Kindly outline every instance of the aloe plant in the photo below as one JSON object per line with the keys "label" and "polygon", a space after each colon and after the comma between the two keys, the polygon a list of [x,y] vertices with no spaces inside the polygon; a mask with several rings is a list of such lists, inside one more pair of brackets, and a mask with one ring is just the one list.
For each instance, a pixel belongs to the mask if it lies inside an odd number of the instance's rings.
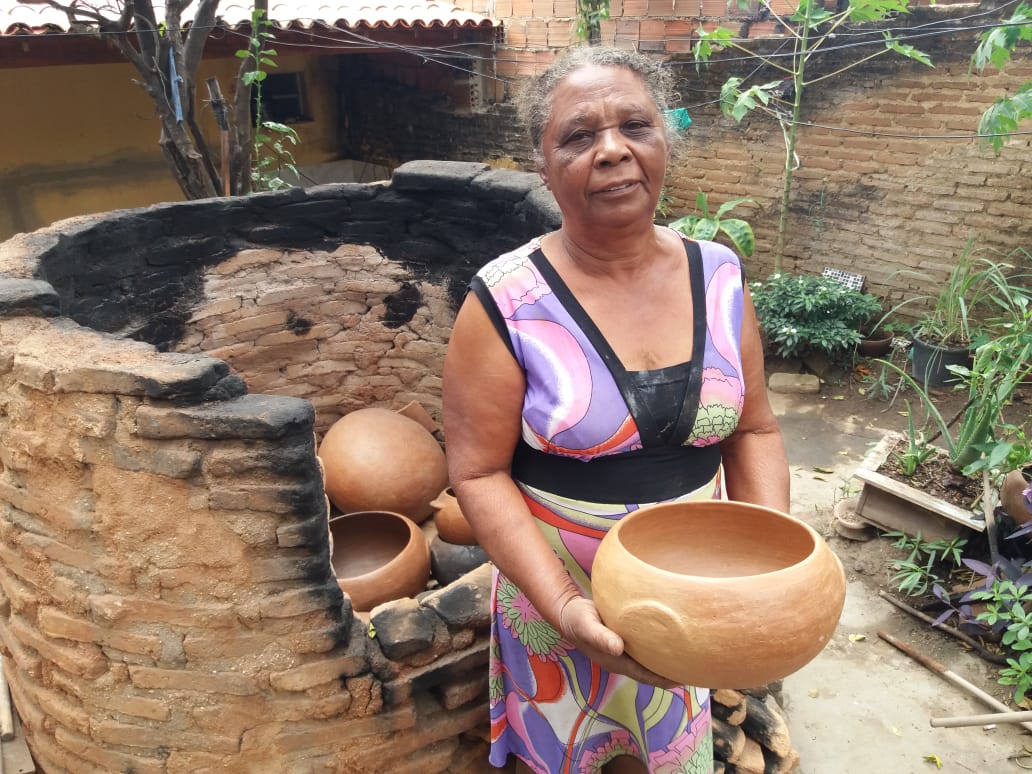
{"label": "aloe plant", "polygon": [[696,198],[696,206],[701,214],[690,214],[671,222],[670,227],[694,239],[713,240],[720,232],[725,235],[740,256],[748,257],[753,254],[755,247],[755,238],[750,224],[743,219],[722,217],[744,203],[753,203],[750,198],[742,198],[729,201],[721,205],[714,214],[710,215],[706,193],[700,191]]}

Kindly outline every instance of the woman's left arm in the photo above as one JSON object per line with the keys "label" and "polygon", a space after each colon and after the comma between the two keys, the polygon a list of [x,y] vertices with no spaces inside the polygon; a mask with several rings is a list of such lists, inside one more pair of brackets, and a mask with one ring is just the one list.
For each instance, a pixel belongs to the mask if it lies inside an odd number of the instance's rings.
{"label": "woman's left arm", "polygon": [[744,406],[736,431],[721,443],[726,491],[729,499],[767,506],[788,514],[790,507],[790,491],[788,463],[781,432],[768,399],[765,381],[763,354],[758,321],[747,286],[744,291],[744,308],[741,336],[741,349],[744,383]]}

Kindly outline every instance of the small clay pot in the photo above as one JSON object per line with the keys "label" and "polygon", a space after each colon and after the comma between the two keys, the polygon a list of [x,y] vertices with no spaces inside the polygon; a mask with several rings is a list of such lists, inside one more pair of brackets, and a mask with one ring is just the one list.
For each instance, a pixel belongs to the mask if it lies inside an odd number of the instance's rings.
{"label": "small clay pot", "polygon": [[326,492],[333,504],[344,513],[374,510],[394,511],[409,517],[418,523],[431,515],[430,501],[447,485],[447,468],[444,453],[434,436],[417,421],[388,409],[374,407],[356,410],[342,417],[330,427],[319,446],[318,455],[323,464]]}
{"label": "small clay pot", "polygon": [[867,357],[880,357],[888,354],[891,350],[894,337],[890,334],[887,335],[882,332],[878,332],[869,337],[863,338],[857,345],[857,349],[860,354]]}
{"label": "small clay pot", "polygon": [[1010,471],[1004,478],[999,495],[1000,499],[1000,504],[1014,522],[1018,525],[1023,525],[1032,519],[1032,510],[1024,498],[1023,491],[1032,485],[1029,479],[1032,475],[1032,468],[1027,468],[1027,473],[1021,470]]}
{"label": "small clay pot", "polygon": [[829,642],[844,605],[845,578],[841,563],[818,534],[805,523],[774,510],[738,502],[713,500],[645,506],[620,520],[601,541],[592,568],[592,593],[604,623],[623,637],[628,654],[653,671],[679,683],[711,688],[748,688],[762,686],[791,674],[813,659]]}
{"label": "small clay pot", "polygon": [[429,504],[434,510],[434,523],[442,540],[455,545],[478,545],[471,526],[465,518],[452,488],[448,486]]}
{"label": "small clay pot", "polygon": [[332,549],[331,562],[341,590],[349,595],[354,610],[364,612],[384,602],[415,595],[425,590],[430,574],[430,560],[429,545],[425,535],[415,522],[401,514],[385,511],[370,511],[346,514],[329,519]]}

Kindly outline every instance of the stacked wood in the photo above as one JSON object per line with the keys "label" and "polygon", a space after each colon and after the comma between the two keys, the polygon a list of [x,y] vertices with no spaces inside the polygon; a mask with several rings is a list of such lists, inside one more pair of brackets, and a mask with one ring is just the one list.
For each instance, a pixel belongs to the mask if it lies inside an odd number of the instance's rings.
{"label": "stacked wood", "polygon": [[711,698],[715,768],[715,773],[726,774],[788,774],[796,770],[799,762],[799,753],[793,749],[786,718],[780,704],[780,682],[757,689],[740,690],[722,689],[713,691]]}

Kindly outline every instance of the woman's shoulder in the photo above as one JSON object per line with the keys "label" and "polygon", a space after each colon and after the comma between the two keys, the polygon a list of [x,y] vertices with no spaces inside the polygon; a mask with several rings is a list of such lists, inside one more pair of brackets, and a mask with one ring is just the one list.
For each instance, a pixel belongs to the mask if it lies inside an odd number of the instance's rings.
{"label": "woman's shoulder", "polygon": [[495,285],[503,278],[522,268],[530,266],[531,262],[530,257],[540,246],[541,237],[536,237],[521,245],[500,255],[486,263],[476,272],[476,276],[490,286]]}

